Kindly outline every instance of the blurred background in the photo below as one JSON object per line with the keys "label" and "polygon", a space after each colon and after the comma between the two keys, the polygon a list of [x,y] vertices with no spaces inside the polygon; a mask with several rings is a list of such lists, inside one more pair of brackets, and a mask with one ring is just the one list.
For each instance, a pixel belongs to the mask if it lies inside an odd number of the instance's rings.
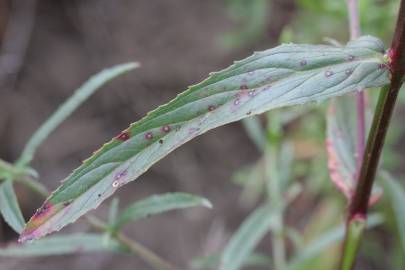
{"label": "blurred background", "polygon": [[[149,111],[173,98],[187,87],[204,79],[209,72],[225,68],[234,60],[244,58],[256,50],[264,50],[282,42],[313,43],[325,43],[325,38],[332,38],[344,44],[349,38],[346,4],[344,0],[317,1],[313,0],[193,0],[150,1],[140,0],[37,0],[0,0],[0,157],[11,162],[18,158],[24,144],[40,124],[86,79],[103,68],[129,61],[140,61],[140,68],[116,79],[94,95],[57,129],[40,148],[32,165],[40,175],[40,180],[51,190],[98,147]],[[127,225],[125,232],[182,269],[190,269],[192,260],[200,256],[219,253],[243,220],[262,199],[261,188],[262,152],[241,123],[235,123],[209,132],[180,148],[153,167],[149,171],[117,193],[122,207],[132,202],[153,194],[177,191],[188,192],[208,198],[215,205],[212,210],[198,208],[172,212]],[[329,180],[325,146],[325,104],[295,109],[295,114],[283,128],[290,142],[290,159],[295,161],[286,169],[302,191],[286,212],[285,221],[293,227],[304,247],[307,240],[343,221],[347,202]],[[150,269],[138,257],[105,253],[101,254],[85,254],[27,259],[0,258],[0,270],[23,269]],[[405,263],[401,253],[391,208],[384,196],[372,211],[384,211],[386,220],[384,224],[368,232],[362,246],[358,269],[404,269]],[[388,48],[399,4],[398,0],[362,0],[360,6],[362,32],[382,38]],[[388,146],[384,154],[384,166],[394,173],[399,181],[404,173],[403,139],[404,133],[401,116],[405,99],[402,91],[401,102],[389,133]],[[22,186],[17,186],[17,193],[25,218],[29,218],[43,200]],[[336,263],[339,246],[335,245],[310,263],[305,269],[331,269]],[[4,244],[18,237],[1,219],[0,224],[0,242]],[[86,223],[80,220],[62,231],[67,232],[91,230]],[[265,237],[258,248],[264,253],[271,251],[270,239]],[[108,210],[108,202],[92,212],[97,216],[106,217]],[[256,119],[265,126],[266,115]],[[292,239],[286,248],[293,250]],[[266,269],[254,267],[245,269]]]}

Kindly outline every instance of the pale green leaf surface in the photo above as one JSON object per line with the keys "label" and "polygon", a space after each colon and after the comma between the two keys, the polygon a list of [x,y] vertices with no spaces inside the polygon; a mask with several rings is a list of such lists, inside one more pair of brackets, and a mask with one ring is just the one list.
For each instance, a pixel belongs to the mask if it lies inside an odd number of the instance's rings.
{"label": "pale green leaf surface", "polygon": [[256,117],[250,117],[242,120],[242,123],[249,137],[255,145],[259,151],[263,151],[264,148],[266,143],[265,133],[263,128],[261,125],[260,120]]}
{"label": "pale green leaf surface", "polygon": [[241,268],[243,264],[251,254],[256,246],[259,242],[275,223],[276,219],[274,214],[277,209],[268,205],[266,205],[257,209],[247,217],[229,242],[224,251],[222,256],[219,269],[222,270],[236,270]]}
{"label": "pale green leaf surface", "polygon": [[119,216],[115,224],[116,229],[129,221],[133,221],[153,215],[173,210],[187,208],[191,207],[202,206],[210,208],[212,207],[211,203],[206,199],[201,197],[189,194],[183,193],[168,193],[166,194],[158,195],[154,195],[140,201],[138,201],[130,205],[125,209],[122,212]]}
{"label": "pale green leaf surface", "polygon": [[21,212],[13,186],[13,182],[10,180],[6,180],[0,183],[0,211],[4,219],[10,226],[15,231],[19,234],[23,230],[25,223],[23,216]]}
{"label": "pale green leaf surface", "polygon": [[[204,256],[193,259],[192,266],[193,269],[217,269],[220,262],[221,256],[219,255],[210,255],[208,256]],[[272,262],[270,258],[267,256],[263,254],[257,253],[252,253],[243,263],[243,267],[266,267],[270,266]]]}
{"label": "pale green leaf surface", "polygon": [[386,174],[384,174],[384,182],[385,190],[390,201],[391,206],[394,210],[395,218],[398,229],[401,247],[405,258],[405,190],[403,186],[402,186],[396,181]]}
{"label": "pale green leaf surface", "polygon": [[34,242],[29,242],[22,244],[13,244],[0,248],[0,256],[20,257],[41,256],[62,255],[75,253],[96,252],[114,252],[125,251],[125,249],[115,240],[111,238],[105,238],[103,234],[81,233],[76,234],[52,236],[44,238]]}
{"label": "pale green leaf surface", "polygon": [[21,237],[22,241],[43,236],[46,234],[60,229],[96,207],[115,192],[117,188],[137,178],[154,164],[179,146],[213,128],[279,107],[322,101],[328,98],[370,87],[378,87],[389,83],[389,72],[384,63],[382,42],[375,38],[367,36],[349,43],[344,48],[322,45],[302,45],[288,44],[254,54],[222,71],[214,73],[206,80],[190,88],[175,99],[153,111],[106,144],[71,174],[29,221]]}

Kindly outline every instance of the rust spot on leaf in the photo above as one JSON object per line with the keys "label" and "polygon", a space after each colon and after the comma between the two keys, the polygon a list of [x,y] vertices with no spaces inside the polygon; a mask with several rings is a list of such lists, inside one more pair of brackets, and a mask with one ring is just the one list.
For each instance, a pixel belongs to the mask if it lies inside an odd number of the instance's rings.
{"label": "rust spot on leaf", "polygon": [[162,127],[162,131],[166,133],[170,132],[171,131],[171,127],[168,125],[166,125]]}
{"label": "rust spot on leaf", "polygon": [[247,85],[243,84],[245,85],[242,85],[240,86],[240,90],[245,90],[249,89]]}
{"label": "rust spot on leaf", "polygon": [[38,209],[37,210],[33,217],[33,219],[41,218],[41,217],[45,216],[48,212],[52,211],[52,207],[53,207],[51,203],[50,202],[46,202],[42,205],[43,206]]}
{"label": "rust spot on leaf", "polygon": [[145,138],[149,140],[153,139],[153,133],[152,132],[148,132],[145,134]]}
{"label": "rust spot on leaf", "polygon": [[117,140],[125,141],[129,139],[130,137],[130,133],[128,131],[124,131],[122,132],[118,135],[116,137]]}

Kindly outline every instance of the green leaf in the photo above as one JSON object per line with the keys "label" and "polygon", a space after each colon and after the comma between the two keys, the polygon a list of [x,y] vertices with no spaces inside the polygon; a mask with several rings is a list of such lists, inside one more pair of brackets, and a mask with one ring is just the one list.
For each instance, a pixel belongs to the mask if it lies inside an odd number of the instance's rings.
{"label": "green leaf", "polygon": [[179,146],[213,128],[279,107],[320,101],[364,88],[381,86],[389,83],[389,71],[384,64],[382,41],[368,36],[349,43],[343,48],[321,45],[302,45],[288,44],[254,54],[222,71],[214,73],[206,80],[192,87],[167,104],[151,112],[145,117],[132,125],[97,151],[69,176],[63,183],[47,200],[28,223],[21,237],[22,241],[43,236],[59,229],[72,222],[90,210],[95,208],[115,192],[117,188],[137,178],[154,164]]}
{"label": "green leaf", "polygon": [[353,96],[344,96],[332,100],[330,104],[327,116],[327,136],[328,166],[331,179],[336,186],[347,198],[351,198],[355,183],[356,163],[355,155],[356,149],[356,129],[357,125],[356,116],[357,115],[355,97]]}
{"label": "green leaf", "polygon": [[270,229],[274,226],[276,221],[274,213],[276,209],[267,205],[265,205],[257,209],[247,217],[237,231],[230,240],[223,253],[219,269],[222,270],[236,270],[241,268],[244,262],[245,262],[259,242]]}
{"label": "green leaf", "polygon": [[25,223],[24,219],[19,206],[16,195],[13,188],[13,184],[11,180],[6,180],[0,183],[0,211],[5,221],[9,224],[11,228],[18,233],[21,233],[24,227]]}
{"label": "green leaf", "polygon": [[[356,147],[357,137],[357,120],[356,97],[353,95],[348,95],[333,99],[330,104],[327,116],[327,139],[328,165],[330,177],[332,181],[341,192],[345,195],[348,200],[352,197],[356,184],[356,161],[357,151]],[[373,189],[370,201],[371,204],[375,203],[382,196],[382,189],[376,185]],[[371,117],[366,117],[366,133],[367,135],[371,122]],[[366,116],[370,116],[371,114],[369,108],[366,108]]]}
{"label": "green leaf", "polygon": [[386,172],[384,175],[384,186],[392,208],[393,208],[396,222],[400,238],[400,242],[405,258],[405,191],[404,187],[400,185],[397,181],[393,180]]}
{"label": "green leaf", "polygon": [[259,151],[263,151],[264,148],[266,143],[265,131],[261,125],[260,120],[256,117],[250,117],[242,120],[242,123],[247,133],[247,134],[251,140],[255,145]]}
{"label": "green leaf", "polygon": [[18,166],[22,167],[28,164],[33,158],[36,151],[39,146],[48,136],[52,132],[85,101],[102,86],[116,77],[140,66],[138,63],[125,63],[106,69],[91,77],[88,81],[75,91],[75,93],[59,107],[55,113],[54,112],[33,135],[23,149],[21,156],[17,162]]}
{"label": "green leaf", "polygon": [[47,237],[31,243],[17,244],[11,244],[3,248],[0,248],[0,256],[22,257],[37,256],[66,255],[64,254],[91,252],[114,252],[125,251],[125,248],[122,247],[119,242],[113,239],[106,240],[103,234],[77,233],[79,234],[63,235]]}
{"label": "green leaf", "polygon": [[210,208],[212,207],[211,203],[206,199],[201,197],[189,194],[183,193],[166,193],[168,194],[157,195],[151,196],[147,198],[129,205],[119,216],[114,226],[116,230],[120,227],[129,221],[133,221],[147,217],[151,215],[157,214],[173,210],[187,208],[191,207],[202,206]]}
{"label": "green leaf", "polygon": [[[221,257],[222,256],[216,255],[208,255],[210,256],[199,257],[193,260],[192,264],[192,268],[195,269],[217,269],[219,265]],[[243,267],[268,267],[272,262],[268,256],[258,253],[252,253],[245,261],[243,264]]]}
{"label": "green leaf", "polygon": [[[295,257],[291,259],[290,263],[288,265],[287,270],[304,270],[308,269],[307,263],[312,261],[315,257],[320,255],[324,251],[331,246],[337,243],[343,239],[345,231],[345,226],[343,224],[321,235],[316,239],[309,243],[305,245],[304,249]],[[368,217],[367,228],[372,228],[378,225],[383,223],[384,219],[380,214],[373,214]]]}

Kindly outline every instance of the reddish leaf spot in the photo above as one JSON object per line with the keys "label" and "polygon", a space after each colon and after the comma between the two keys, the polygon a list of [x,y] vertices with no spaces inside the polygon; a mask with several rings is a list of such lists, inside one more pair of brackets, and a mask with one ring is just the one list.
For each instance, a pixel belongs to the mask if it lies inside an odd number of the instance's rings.
{"label": "reddish leaf spot", "polygon": [[307,61],[308,60],[304,59],[300,61],[300,66],[304,66],[307,65]]}
{"label": "reddish leaf spot", "polygon": [[171,127],[167,125],[166,125],[162,127],[162,131],[166,133],[170,132],[171,131]]}
{"label": "reddish leaf spot", "polygon": [[217,108],[213,105],[211,105],[208,107],[208,111],[212,111],[216,109]]}
{"label": "reddish leaf spot", "polygon": [[68,202],[64,202],[63,205],[65,207],[69,206],[71,203],[70,201],[66,201]]}
{"label": "reddish leaf spot", "polygon": [[130,137],[130,136],[129,132],[125,131],[123,132],[122,132],[118,135],[116,137],[117,140],[125,141],[129,139]]}
{"label": "reddish leaf spot", "polygon": [[161,139],[159,141],[160,144],[163,144],[164,141]]}
{"label": "reddish leaf spot", "polygon": [[249,89],[247,85],[243,84],[245,85],[242,85],[240,86],[240,90],[245,90]]}
{"label": "reddish leaf spot", "polygon": [[148,132],[145,134],[145,138],[149,140],[153,139],[153,133],[152,132]]}
{"label": "reddish leaf spot", "polygon": [[33,219],[37,219],[42,217],[46,215],[46,214],[52,210],[53,205],[49,202],[45,202],[42,206],[42,207],[37,210],[33,217]]}
{"label": "reddish leaf spot", "polygon": [[334,74],[333,71],[327,70],[329,71],[325,71],[325,76],[328,77],[332,76]]}
{"label": "reddish leaf spot", "polygon": [[117,173],[114,178],[115,180],[119,180],[123,177],[127,175],[127,170],[124,170],[124,171]]}

